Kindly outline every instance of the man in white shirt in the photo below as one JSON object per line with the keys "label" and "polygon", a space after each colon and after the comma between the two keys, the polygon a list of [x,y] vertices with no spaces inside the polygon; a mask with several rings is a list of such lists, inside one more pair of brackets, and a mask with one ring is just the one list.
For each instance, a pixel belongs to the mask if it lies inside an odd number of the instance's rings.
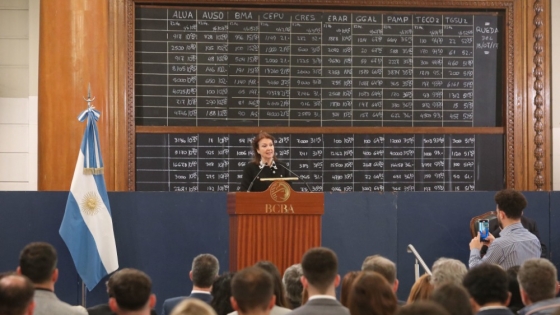
{"label": "man in white shirt", "polygon": [[193,283],[193,288],[189,296],[184,296],[176,297],[165,300],[163,304],[162,315],[169,315],[175,306],[185,299],[188,298],[195,298],[203,301],[209,304],[212,300],[211,291],[213,282],[217,278],[219,271],[219,264],[218,260],[214,255],[208,254],[200,254],[193,259],[191,271],[189,272],[189,276]]}
{"label": "man in white shirt", "polygon": [[336,254],[330,249],[322,247],[309,249],[304,255],[301,262],[303,271],[303,275],[301,279],[304,289],[307,290],[309,298],[306,303],[289,314],[292,315],[311,315],[315,314],[330,315],[350,315],[349,310],[336,300],[335,288],[340,284],[340,275],[338,275],[338,262]]}

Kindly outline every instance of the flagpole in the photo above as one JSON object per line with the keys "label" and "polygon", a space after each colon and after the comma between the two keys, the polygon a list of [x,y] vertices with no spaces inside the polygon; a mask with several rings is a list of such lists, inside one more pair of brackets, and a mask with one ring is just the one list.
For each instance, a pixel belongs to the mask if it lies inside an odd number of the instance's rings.
{"label": "flagpole", "polygon": [[87,298],[86,291],[86,286],[84,282],[82,281],[81,280],[82,284],[81,287],[82,303],[81,303],[84,308],[86,308],[86,296]]}
{"label": "flagpole", "polygon": [[[84,308],[86,308],[86,302],[87,296],[86,285],[84,281],[81,281],[81,303]],[[92,100],[91,95],[91,86],[89,82],[88,85],[88,91],[87,100],[85,97],[84,99],[87,103],[88,109],[92,107],[92,103],[95,98],[95,96]]]}
{"label": "flagpole", "polygon": [[95,96],[92,100],[91,95],[91,87],[89,83],[88,84],[88,93],[87,100],[84,96],[84,99],[87,103],[88,109],[92,107],[92,103],[95,99]]}

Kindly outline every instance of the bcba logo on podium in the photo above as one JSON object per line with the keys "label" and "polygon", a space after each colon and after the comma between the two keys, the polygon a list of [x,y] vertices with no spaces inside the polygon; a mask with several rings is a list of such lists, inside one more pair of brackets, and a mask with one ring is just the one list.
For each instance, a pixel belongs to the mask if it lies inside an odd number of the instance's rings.
{"label": "bcba logo on podium", "polygon": [[290,186],[286,183],[282,181],[272,183],[269,189],[271,198],[278,204],[265,204],[265,212],[268,213],[280,214],[285,213],[294,213],[293,205],[284,203],[290,198],[291,191],[290,190]]}

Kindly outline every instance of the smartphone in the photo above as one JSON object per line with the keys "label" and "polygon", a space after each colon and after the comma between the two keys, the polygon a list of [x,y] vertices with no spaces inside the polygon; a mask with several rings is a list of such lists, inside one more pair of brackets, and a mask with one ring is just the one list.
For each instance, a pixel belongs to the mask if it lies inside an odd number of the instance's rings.
{"label": "smartphone", "polygon": [[480,234],[481,241],[486,241],[489,235],[489,220],[484,219],[478,221],[478,226]]}

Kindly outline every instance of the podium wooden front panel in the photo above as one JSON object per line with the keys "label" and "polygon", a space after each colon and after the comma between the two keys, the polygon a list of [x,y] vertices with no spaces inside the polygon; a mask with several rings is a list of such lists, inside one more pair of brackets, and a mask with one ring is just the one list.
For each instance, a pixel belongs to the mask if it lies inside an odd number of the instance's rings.
{"label": "podium wooden front panel", "polygon": [[[228,211],[230,218],[230,270],[235,271],[251,265],[261,260],[267,260],[273,262],[279,269],[281,273],[292,264],[300,262],[303,254],[310,248],[320,246],[321,242],[321,217],[324,212],[324,193],[300,193],[293,191],[287,184],[275,182],[266,192],[246,192],[228,193]],[[276,187],[286,185],[284,189],[288,192],[288,199],[282,202],[282,198],[272,198],[276,195],[272,192]],[[281,194],[284,198],[286,193]]]}

